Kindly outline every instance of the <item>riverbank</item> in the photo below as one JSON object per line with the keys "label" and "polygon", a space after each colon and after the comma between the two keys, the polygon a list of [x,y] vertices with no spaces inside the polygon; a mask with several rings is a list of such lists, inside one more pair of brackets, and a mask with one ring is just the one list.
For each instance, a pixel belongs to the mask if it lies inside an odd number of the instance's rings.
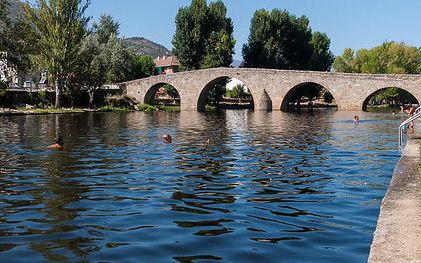
{"label": "riverbank", "polygon": [[420,145],[419,140],[421,137],[410,139],[408,142],[401,157],[396,166],[388,189],[381,205],[381,209],[373,239],[368,260],[369,263],[388,262],[421,262],[421,192],[420,173],[419,169],[420,165]]}
{"label": "riverbank", "polygon": [[108,106],[104,107],[95,109],[83,108],[72,108],[50,109],[26,109],[22,108],[18,109],[4,108],[0,108],[0,116],[23,115],[31,115],[54,114],[65,114],[74,113],[97,112],[108,112],[112,111],[117,112],[126,112],[131,110],[126,108],[109,107]]}

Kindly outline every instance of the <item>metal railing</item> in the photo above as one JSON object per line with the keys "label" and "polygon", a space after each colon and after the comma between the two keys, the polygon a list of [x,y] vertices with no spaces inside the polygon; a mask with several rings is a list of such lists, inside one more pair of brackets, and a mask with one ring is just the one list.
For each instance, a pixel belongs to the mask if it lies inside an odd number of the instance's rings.
{"label": "metal railing", "polygon": [[402,152],[406,143],[406,138],[404,132],[408,124],[409,124],[420,117],[421,117],[421,106],[414,111],[414,114],[400,124],[399,129],[399,151]]}

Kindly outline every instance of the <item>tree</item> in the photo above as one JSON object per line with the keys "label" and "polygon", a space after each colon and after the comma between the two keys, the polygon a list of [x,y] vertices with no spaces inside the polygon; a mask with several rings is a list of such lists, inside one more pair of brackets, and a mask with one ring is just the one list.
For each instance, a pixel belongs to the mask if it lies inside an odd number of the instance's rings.
{"label": "tree", "polygon": [[[7,65],[5,75],[7,79],[11,77],[9,73],[13,71],[17,73],[26,72],[30,67],[29,55],[33,50],[32,40],[29,33],[31,27],[23,20],[21,16],[15,17],[12,19],[8,10],[10,4],[5,0],[0,0],[0,59],[4,61]],[[5,81],[10,83],[10,79]]]}
{"label": "tree", "polygon": [[330,40],[326,34],[318,32],[313,33],[309,25],[309,21],[306,16],[296,17],[285,10],[274,9],[270,12],[264,9],[256,11],[251,21],[249,37],[247,43],[243,45],[242,53],[244,61],[243,67],[269,68],[282,69],[305,70],[312,70],[329,71],[333,60],[333,56],[329,49],[330,47]]}
{"label": "tree", "polygon": [[[124,44],[117,36],[119,29],[119,24],[113,20],[112,16],[106,15],[102,15],[98,24],[95,22],[90,33],[86,35],[81,44],[79,55],[80,59],[78,65],[75,69],[82,85],[87,91],[89,95],[89,106],[93,107],[94,98],[96,91],[102,87],[107,83],[126,81],[132,79],[137,70],[134,56]],[[149,72],[151,70],[149,65]]]}
{"label": "tree", "polygon": [[107,43],[104,47],[103,54],[107,60],[106,82],[111,83],[121,82],[131,80],[133,75],[134,61],[134,56],[124,42],[116,37],[112,37]]}
{"label": "tree", "polygon": [[180,8],[176,16],[176,31],[172,42],[174,46],[173,52],[180,61],[182,70],[188,70],[213,67],[230,66],[232,62],[232,57],[234,50],[235,41],[233,37],[233,27],[231,19],[226,17],[227,11],[224,3],[220,0],[207,5],[206,0],[192,0],[190,6],[186,7]]}
{"label": "tree", "polygon": [[152,57],[145,55],[139,55],[134,57],[134,60],[133,79],[136,79],[148,77],[153,75],[154,73],[155,68],[155,64],[152,58]]}
{"label": "tree", "polygon": [[85,12],[90,2],[81,0],[36,0],[35,6],[31,6],[28,2],[23,6],[28,20],[33,26],[33,35],[35,35],[37,41],[33,43],[36,47],[38,52],[34,55],[34,62],[40,67],[48,71],[55,85],[56,95],[55,108],[61,108],[62,94],[65,82],[79,61],[78,57],[80,44],[86,33],[86,28],[89,18],[85,16]]}
{"label": "tree", "polygon": [[168,84],[165,84],[163,87],[167,95],[172,98],[175,99],[179,97],[179,93],[177,91],[174,87]]}
{"label": "tree", "polygon": [[349,48],[345,49],[342,55],[335,58],[333,65],[334,70],[338,72],[367,73],[370,74],[384,74],[388,73],[393,74],[417,74],[421,73],[421,49],[416,47],[408,46],[403,43],[391,42],[386,41],[386,42],[369,50],[365,49],[361,49],[356,52]]}
{"label": "tree", "polygon": [[310,62],[310,69],[317,71],[330,71],[332,64],[334,60],[334,56],[330,50],[330,40],[325,33],[318,32],[314,32],[312,36],[311,43],[313,51],[312,56]]}
{"label": "tree", "polygon": [[119,35],[119,30],[120,24],[113,19],[112,16],[104,14],[100,16],[99,23],[94,22],[93,25],[93,32],[97,35],[98,41],[101,44],[106,44],[110,39],[111,38]]}
{"label": "tree", "polygon": [[[375,74],[417,74],[421,73],[421,49],[413,46],[408,46],[403,43],[391,42],[387,41],[371,49],[362,49],[355,51],[349,48],[345,49],[342,55],[335,58],[333,65],[334,70],[337,72],[360,73]],[[388,88],[377,93],[370,99],[369,104],[397,104],[417,101],[411,94],[404,90],[396,88]]]}
{"label": "tree", "polygon": [[99,42],[98,37],[95,33],[90,33],[92,34],[86,36],[81,45],[80,52],[80,57],[81,59],[77,69],[77,74],[79,80],[85,88],[89,96],[89,107],[93,107],[94,96],[96,91],[102,87],[106,83],[107,65],[107,60],[106,56],[103,51],[104,49],[104,44],[101,45]]}

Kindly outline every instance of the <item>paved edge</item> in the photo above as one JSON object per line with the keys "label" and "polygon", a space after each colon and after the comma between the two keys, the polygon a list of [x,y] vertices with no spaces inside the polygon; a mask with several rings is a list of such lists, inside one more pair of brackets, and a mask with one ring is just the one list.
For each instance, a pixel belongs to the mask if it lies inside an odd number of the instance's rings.
{"label": "paved edge", "polygon": [[368,262],[372,263],[383,262],[421,262],[421,197],[420,174],[420,144],[415,140],[409,140],[400,159],[395,167],[391,181],[385,196],[382,201],[380,212],[369,255]]}

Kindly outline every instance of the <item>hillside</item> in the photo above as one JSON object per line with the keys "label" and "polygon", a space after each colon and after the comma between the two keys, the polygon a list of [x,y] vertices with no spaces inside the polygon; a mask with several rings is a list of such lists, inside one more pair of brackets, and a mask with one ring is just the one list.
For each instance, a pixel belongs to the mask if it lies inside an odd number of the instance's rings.
{"label": "hillside", "polygon": [[154,58],[158,56],[162,56],[171,54],[171,51],[167,49],[167,48],[161,45],[149,40],[142,37],[130,37],[132,38],[128,38],[124,39],[128,46],[133,49],[136,53],[136,54],[143,55],[148,55]]}

